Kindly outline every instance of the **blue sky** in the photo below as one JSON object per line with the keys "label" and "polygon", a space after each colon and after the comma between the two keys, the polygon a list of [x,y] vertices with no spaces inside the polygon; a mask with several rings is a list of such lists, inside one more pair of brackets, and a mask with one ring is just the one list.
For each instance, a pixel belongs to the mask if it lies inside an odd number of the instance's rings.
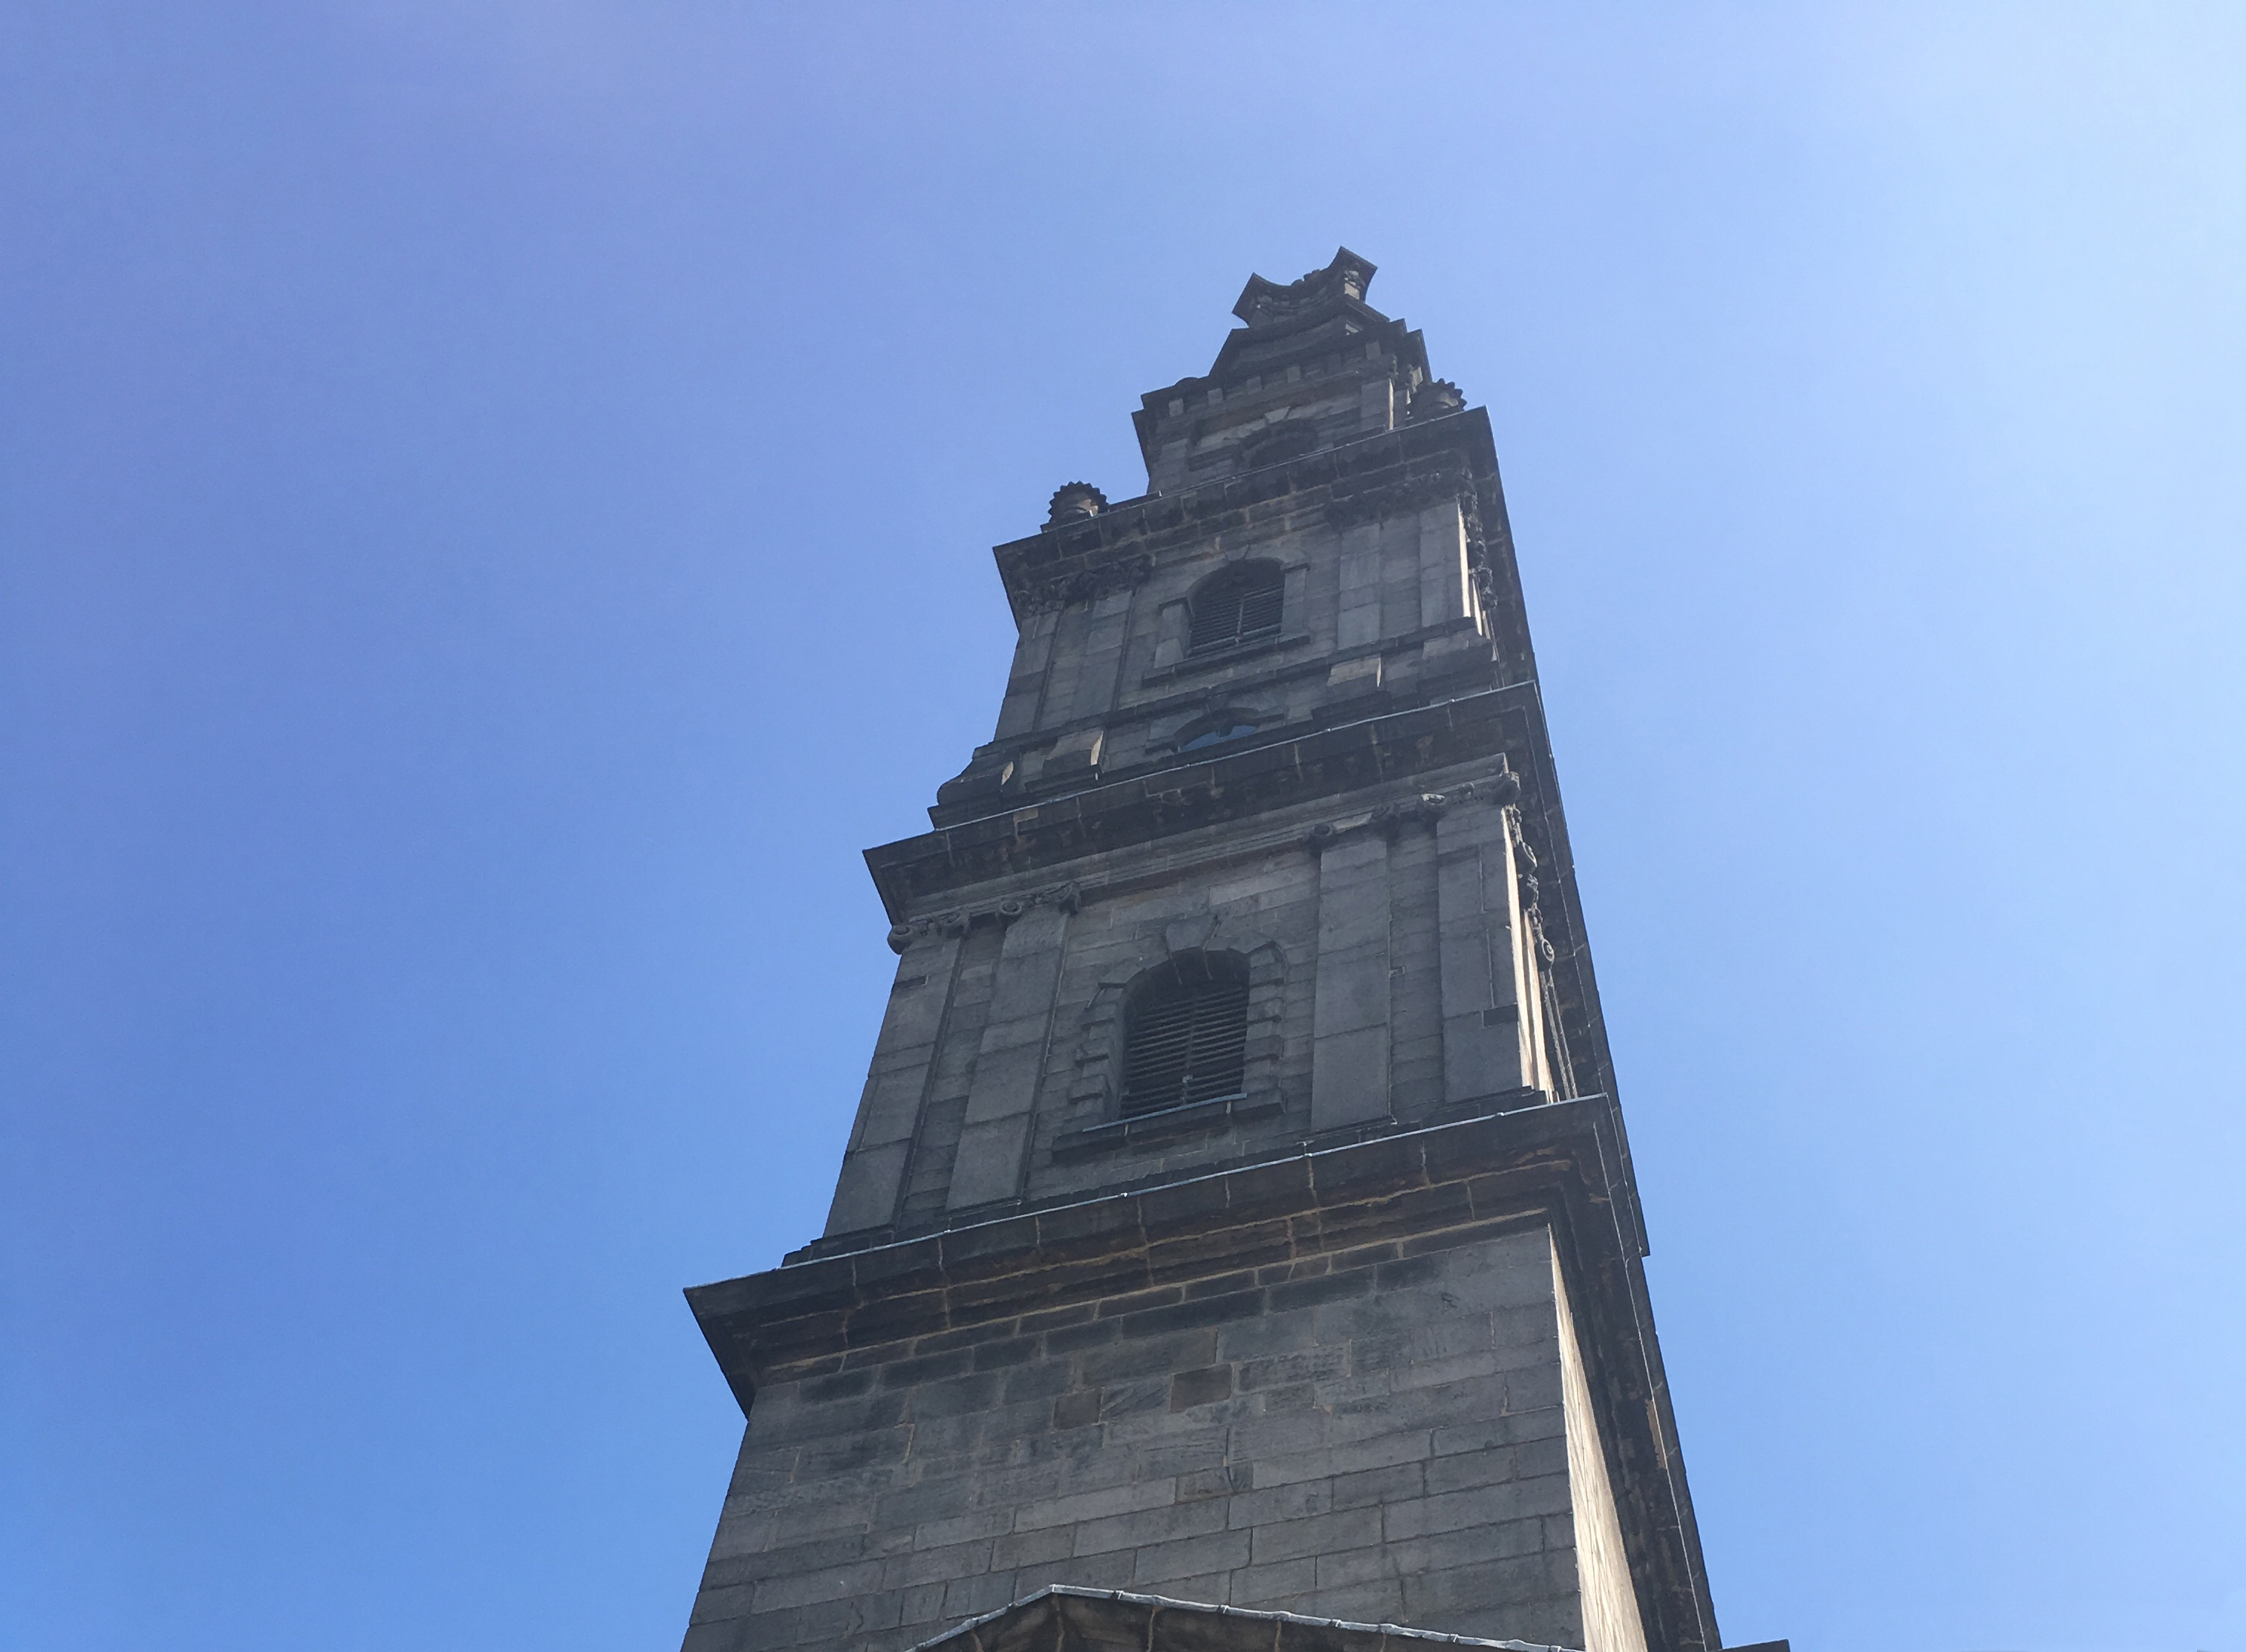
{"label": "blue sky", "polygon": [[1732,1643],[1788,1635],[1803,1652],[2246,1652],[2246,1062],[2239,1049],[2246,812],[2246,14],[2233,7],[1613,5],[792,8],[471,0],[15,3],[0,37],[0,1640],[31,1649],[661,1647],[681,1632],[739,1423],[677,1289],[769,1265],[820,1223],[892,963],[858,849],[904,835],[993,720],[1011,631],[986,547],[1033,528],[1059,482],[1143,486],[1126,414],[1141,391],[1207,367],[1249,272],[1287,280],[1349,244],[1496,429],[1654,1252],[1649,1265],[1721,1623]]}

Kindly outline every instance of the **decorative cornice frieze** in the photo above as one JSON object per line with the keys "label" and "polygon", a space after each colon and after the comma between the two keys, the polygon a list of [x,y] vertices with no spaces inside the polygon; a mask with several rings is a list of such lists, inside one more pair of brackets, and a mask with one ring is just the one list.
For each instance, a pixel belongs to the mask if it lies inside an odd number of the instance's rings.
{"label": "decorative cornice frieze", "polygon": [[1018,609],[1024,614],[1060,608],[1120,590],[1134,588],[1147,581],[1154,570],[1152,556],[1141,554],[1018,584],[1013,594]]}
{"label": "decorative cornice frieze", "polygon": [[1432,469],[1337,493],[1325,511],[1329,523],[1338,529],[1409,514],[1440,503],[1460,500],[1463,510],[1476,490],[1472,468],[1462,458]]}

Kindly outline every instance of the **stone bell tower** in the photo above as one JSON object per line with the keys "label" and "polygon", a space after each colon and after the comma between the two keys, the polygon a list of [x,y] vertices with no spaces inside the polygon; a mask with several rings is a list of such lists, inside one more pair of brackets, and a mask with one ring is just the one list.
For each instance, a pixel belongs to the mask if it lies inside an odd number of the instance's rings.
{"label": "stone bell tower", "polygon": [[685,1643],[689,1652],[821,1648],[1376,1648],[1453,1635],[1616,1652],[1714,1652],[1719,1646],[1643,1274],[1644,1238],[1487,417],[1429,371],[1420,335],[1365,303],[1373,266],[1349,252],[1291,284],[1250,279],[1213,368],[1147,395],[1134,417],[1150,481],[1136,499],[1064,486],[1044,527],[994,553],[1020,636],[994,737],[938,794],[929,832],[868,852],[900,962],[825,1234],[772,1270],[687,1293],[748,1424]]}

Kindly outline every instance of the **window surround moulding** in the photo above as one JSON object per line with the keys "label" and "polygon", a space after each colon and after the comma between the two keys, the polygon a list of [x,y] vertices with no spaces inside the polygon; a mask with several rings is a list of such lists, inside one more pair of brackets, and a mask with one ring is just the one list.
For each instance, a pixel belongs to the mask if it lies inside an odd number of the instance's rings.
{"label": "window surround moulding", "polygon": [[[1104,976],[1079,1011],[1066,1105],[1079,1117],[1088,1109],[1099,1115],[1089,1125],[1065,1130],[1054,1138],[1053,1152],[1104,1144],[1123,1146],[1168,1132],[1210,1128],[1235,1117],[1260,1116],[1282,1105],[1281,1064],[1288,962],[1284,948],[1268,935],[1245,930],[1226,935],[1221,915],[1205,913],[1166,925],[1148,937],[1139,956]],[[1237,955],[1245,965],[1247,993],[1242,1089],[1231,1095],[1134,1114],[1123,1112],[1123,1082],[1127,1055],[1126,999],[1133,986],[1153,970],[1181,954],[1210,950]]]}

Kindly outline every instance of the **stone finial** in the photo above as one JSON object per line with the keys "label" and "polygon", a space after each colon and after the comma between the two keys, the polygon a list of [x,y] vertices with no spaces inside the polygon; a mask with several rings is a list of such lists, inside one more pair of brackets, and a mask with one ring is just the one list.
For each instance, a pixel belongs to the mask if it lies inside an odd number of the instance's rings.
{"label": "stone finial", "polygon": [[1076,481],[1064,485],[1052,497],[1046,527],[1050,528],[1095,516],[1106,508],[1108,500],[1101,490],[1085,482]]}

